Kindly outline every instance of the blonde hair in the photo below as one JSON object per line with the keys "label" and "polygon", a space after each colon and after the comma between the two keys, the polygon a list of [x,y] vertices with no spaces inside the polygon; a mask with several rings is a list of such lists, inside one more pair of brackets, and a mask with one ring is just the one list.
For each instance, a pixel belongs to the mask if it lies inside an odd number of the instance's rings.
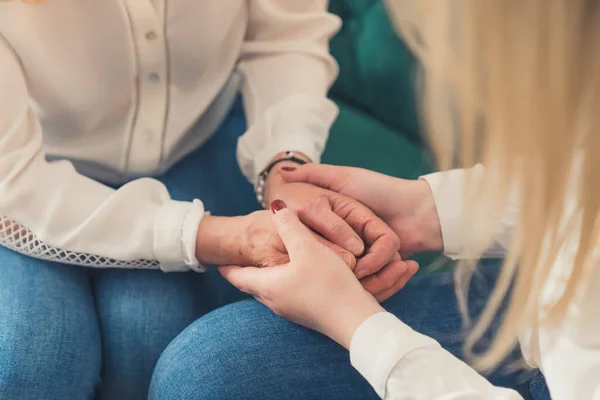
{"label": "blonde hair", "polygon": [[[490,244],[504,211],[514,199],[519,206],[512,242],[495,288],[482,315],[472,329],[467,344],[467,351],[482,337],[506,297],[508,301],[502,324],[487,351],[472,360],[479,369],[488,370],[495,366],[512,350],[522,327],[555,326],[562,321],[593,264],[591,255],[598,245],[600,197],[600,3],[592,0],[388,0],[388,9],[402,35],[421,61],[423,69],[423,115],[432,147],[441,168],[468,167],[481,162],[484,166],[481,177],[472,181],[465,196],[464,237],[468,254],[480,255]],[[573,238],[573,270],[564,279],[565,285],[540,315],[540,302],[554,265]],[[473,272],[472,263],[464,263],[457,270],[457,288],[462,289],[461,308],[465,311],[465,292]]]}

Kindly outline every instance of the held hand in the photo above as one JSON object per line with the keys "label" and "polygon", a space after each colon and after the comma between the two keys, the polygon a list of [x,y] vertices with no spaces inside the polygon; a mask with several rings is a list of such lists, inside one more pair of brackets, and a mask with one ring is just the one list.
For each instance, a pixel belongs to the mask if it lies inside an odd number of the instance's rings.
{"label": "held hand", "polygon": [[[289,262],[287,251],[272,221],[269,211],[257,211],[246,216],[236,217],[225,217],[205,216],[199,227],[196,242],[196,255],[201,264],[225,265],[232,264],[247,266],[264,267],[278,265]],[[323,238],[311,233],[317,241],[334,252],[353,270],[356,264],[356,259],[352,254],[333,244]]]}
{"label": "held hand", "polygon": [[[315,238],[290,209],[284,208],[276,212],[274,219],[278,231],[288,251],[291,261],[285,265],[263,268],[229,266],[219,268],[222,275],[241,290],[251,294],[278,314],[294,322],[323,333],[347,348],[355,331],[365,319],[383,310],[374,297],[365,291],[352,273],[336,254],[319,242]],[[416,265],[413,261],[404,262],[406,270],[416,270]]]}
{"label": "held hand", "polygon": [[398,253],[399,247],[399,240],[391,228],[378,217],[368,208],[359,202],[346,196],[305,183],[287,183],[276,188],[274,195],[285,202],[289,208],[297,214],[301,222],[330,241],[360,257],[354,270],[356,277],[360,279],[364,287],[380,301],[385,300],[401,288],[396,282],[406,282],[415,272],[407,270]]}
{"label": "held hand", "polygon": [[[287,171],[294,170],[299,164],[285,161],[277,165],[268,175],[264,195],[268,202],[276,198],[284,201],[299,217],[302,222],[311,229],[332,242],[360,257],[355,270],[355,275],[360,279],[364,287],[380,301],[385,300],[401,288],[396,282],[406,282],[415,272],[406,269],[398,254],[399,240],[391,228],[370,210],[358,201],[328,190],[304,183],[286,183],[282,176]],[[366,246],[366,253],[362,251]]]}
{"label": "held hand", "polygon": [[390,262],[400,248],[399,240],[393,231],[367,207],[346,196],[305,183],[293,183],[280,186],[276,192],[276,197],[281,200],[293,211],[297,214],[301,222],[330,241],[351,252],[356,256],[361,256],[357,263],[356,274],[359,279],[377,272]]}
{"label": "held hand", "polygon": [[371,209],[389,225],[400,239],[401,248],[400,252],[403,257],[407,257],[416,252],[429,251],[441,251],[443,247],[440,223],[431,191],[427,182],[423,180],[406,180],[392,177],[364,169],[326,165],[309,164],[281,171],[282,178],[288,182],[301,182],[310,183],[328,189],[357,200]]}

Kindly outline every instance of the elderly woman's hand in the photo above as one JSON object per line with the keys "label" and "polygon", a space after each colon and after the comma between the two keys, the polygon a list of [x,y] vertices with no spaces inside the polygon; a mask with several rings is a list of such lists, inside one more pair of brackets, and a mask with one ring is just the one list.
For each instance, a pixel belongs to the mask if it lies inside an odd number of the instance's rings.
{"label": "elderly woman's hand", "polygon": [[[294,213],[281,202],[275,202],[274,207],[276,213],[274,217],[275,224],[292,261],[280,266],[262,268],[231,266],[218,268],[223,276],[241,290],[252,295],[270,308],[276,313],[294,322],[323,333],[344,346],[348,347],[353,334],[363,321],[370,316],[383,310],[374,297],[364,289],[351,271],[337,255],[321,243],[315,237],[300,221]],[[409,272],[402,275],[401,280],[394,283],[395,287],[402,287],[417,269],[415,261],[398,261],[401,268]]]}
{"label": "elderly woman's hand", "polygon": [[[231,217],[205,216],[199,227],[196,242],[196,255],[200,263],[205,264],[225,265],[232,264],[259,267],[265,267],[283,264],[289,261],[288,253],[274,225],[269,211],[258,211],[245,216]],[[349,252],[313,233],[314,239],[337,254],[346,264],[350,269],[354,269],[356,262],[355,257]]]}

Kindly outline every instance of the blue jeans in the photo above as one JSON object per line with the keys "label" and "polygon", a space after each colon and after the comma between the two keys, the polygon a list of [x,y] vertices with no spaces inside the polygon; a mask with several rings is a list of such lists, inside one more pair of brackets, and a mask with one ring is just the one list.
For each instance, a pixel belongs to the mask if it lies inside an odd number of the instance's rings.
{"label": "blue jeans", "polygon": [[[205,274],[187,273],[164,274],[160,271],[107,269],[97,270],[36,260],[0,247],[0,399],[21,400],[138,399],[146,399],[153,368],[164,348],[188,325],[212,309],[240,298],[239,294],[214,271]],[[180,200],[202,199],[209,210],[218,215],[238,215],[253,211],[258,207],[251,187],[239,170],[235,156],[236,141],[246,126],[239,102],[215,136],[201,148],[174,167],[162,179],[174,198]]]}
{"label": "blue jeans", "polygon": [[[321,334],[300,327],[284,320],[256,301],[248,300],[223,307],[199,319],[178,336],[167,348],[159,360],[152,380],[149,398],[153,400],[200,399],[222,400],[237,399],[275,400],[286,399],[310,400],[315,399],[340,400],[379,399],[369,384],[351,367],[347,351]],[[461,317],[456,306],[453,281],[450,273],[436,273],[414,277],[404,289],[383,304],[385,308],[419,331],[435,338],[448,350],[457,356],[461,357],[464,336],[461,327]],[[495,384],[515,388],[527,399],[550,400],[543,382],[530,380],[532,372],[508,373],[506,369],[501,369],[488,378]],[[472,314],[479,313],[497,277],[498,265],[486,268],[471,291],[470,306]]]}

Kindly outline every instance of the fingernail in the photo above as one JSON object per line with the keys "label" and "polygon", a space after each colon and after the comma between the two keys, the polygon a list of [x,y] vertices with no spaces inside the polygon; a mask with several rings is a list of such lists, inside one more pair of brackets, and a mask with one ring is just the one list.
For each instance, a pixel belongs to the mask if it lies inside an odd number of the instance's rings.
{"label": "fingernail", "polygon": [[361,255],[364,249],[363,243],[358,239],[354,237],[348,239],[345,245],[346,250],[347,250],[354,254],[355,255]]}
{"label": "fingernail", "polygon": [[271,203],[270,208],[273,214],[275,214],[279,211],[285,208],[286,208],[286,204],[281,200],[277,199]]}
{"label": "fingernail", "polygon": [[296,168],[294,167],[285,166],[281,168],[284,171],[291,172],[296,170]]}
{"label": "fingernail", "polygon": [[361,279],[367,276],[368,275],[368,271],[366,270],[360,270],[356,272],[356,277],[359,279]]}
{"label": "fingernail", "polygon": [[345,253],[346,254],[342,254],[342,258],[343,258],[345,263],[349,266],[352,266],[354,258],[349,254]]}

